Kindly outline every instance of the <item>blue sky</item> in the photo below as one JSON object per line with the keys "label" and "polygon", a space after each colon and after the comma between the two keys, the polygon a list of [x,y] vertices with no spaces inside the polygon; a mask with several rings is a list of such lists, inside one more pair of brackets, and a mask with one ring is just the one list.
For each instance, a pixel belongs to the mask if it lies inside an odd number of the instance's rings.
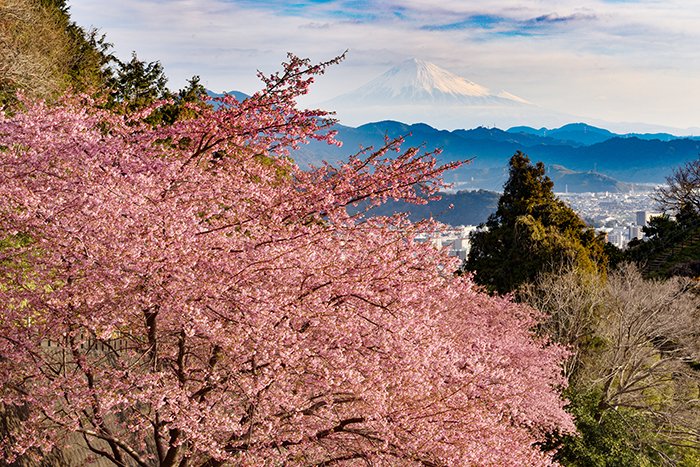
{"label": "blue sky", "polygon": [[[74,0],[69,3],[74,20],[83,26],[99,28],[115,46],[116,54],[126,58],[134,49],[143,60],[161,60],[174,88],[182,86],[190,75],[199,74],[208,88],[218,91],[234,89],[251,92],[259,88],[255,71],[274,72],[288,51],[322,61],[349,49],[348,59],[320,79],[306,103],[320,102],[366,82],[409,57],[421,58],[492,89],[503,89],[544,107],[599,121],[614,122],[643,122],[680,128],[700,127],[700,4],[695,0],[598,0],[594,1],[500,0],[385,1],[371,0],[300,0],[296,1],[252,0]],[[617,128],[642,129],[641,125],[622,124]]]}

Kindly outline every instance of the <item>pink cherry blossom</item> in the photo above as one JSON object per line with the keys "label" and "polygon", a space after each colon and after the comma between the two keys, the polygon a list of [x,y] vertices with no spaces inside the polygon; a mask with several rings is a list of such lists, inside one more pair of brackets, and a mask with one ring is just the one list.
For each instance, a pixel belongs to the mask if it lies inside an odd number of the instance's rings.
{"label": "pink cherry blossom", "polygon": [[0,115],[0,362],[0,402],[26,408],[28,414],[9,439],[0,440],[0,454],[11,460],[24,452],[45,453],[80,435],[93,453],[118,465],[165,466],[276,465],[547,465],[552,457],[535,446],[547,432],[574,430],[558,393],[565,383],[559,367],[566,351],[533,336],[537,315],[528,307],[482,293],[468,277],[453,276],[459,264],[431,246],[411,240],[422,230],[438,228],[430,223],[410,224],[404,217],[376,218],[348,214],[346,207],[363,201],[376,205],[389,198],[420,202],[443,186],[439,175],[449,168],[415,148],[400,150],[400,139],[350,157],[348,163],[302,171],[288,156],[288,150],[313,138],[335,144],[325,111],[296,109],[295,101],[326,67],[290,56],[281,73],[263,78],[264,89],[243,102],[225,96],[218,110],[194,106],[197,116],[166,127],[146,124],[143,117],[163,103],[132,116],[115,115],[83,96],[69,96],[59,106],[27,101],[21,111]]}

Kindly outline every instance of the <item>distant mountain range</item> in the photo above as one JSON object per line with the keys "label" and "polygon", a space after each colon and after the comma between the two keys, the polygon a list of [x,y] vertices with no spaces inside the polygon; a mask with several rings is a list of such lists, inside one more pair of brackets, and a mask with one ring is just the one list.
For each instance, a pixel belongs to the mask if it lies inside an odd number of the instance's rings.
{"label": "distant mountain range", "polygon": [[322,160],[332,162],[346,159],[348,155],[368,146],[381,147],[385,137],[406,136],[406,146],[421,146],[429,150],[439,147],[443,152],[437,157],[442,162],[471,159],[470,163],[448,174],[445,178],[459,189],[479,189],[500,190],[507,176],[507,161],[515,151],[520,150],[528,154],[533,161],[542,161],[547,165],[556,190],[573,192],[590,191],[624,191],[632,189],[634,184],[661,184],[674,168],[697,158],[700,153],[700,140],[696,138],[681,138],[666,134],[658,135],[616,134],[603,129],[580,123],[553,129],[512,128],[506,131],[496,128],[481,127],[469,130],[439,130],[425,124],[410,125],[394,121],[382,121],[362,125],[355,128],[336,124],[338,139],[344,142],[342,149],[315,142],[301,148],[293,154],[299,163],[319,165]]}
{"label": "distant mountain range", "polygon": [[[422,146],[428,151],[439,147],[442,151],[438,158],[441,162],[470,159],[470,163],[446,175],[446,180],[453,183],[456,189],[477,189],[500,190],[507,177],[507,161],[516,150],[524,151],[532,160],[545,162],[558,191],[580,192],[593,191],[622,192],[641,188],[639,184],[661,184],[674,168],[700,156],[700,137],[679,137],[669,133],[617,133],[584,123],[571,123],[552,128],[523,126],[513,126],[506,130],[493,127],[479,126],[472,129],[441,130],[424,123],[409,124],[389,119],[360,125],[356,127],[338,124],[335,128],[344,146],[339,148],[314,141],[296,151],[293,155],[301,165],[318,165],[324,160],[331,162],[343,160],[363,147],[383,145],[385,137],[406,136],[406,146]],[[354,106],[366,110],[377,103],[382,113],[401,116],[405,111],[416,112],[427,120],[435,113],[448,117],[453,113],[485,116],[490,112],[535,115],[542,109],[506,91],[495,92],[426,62],[413,59],[403,63],[367,84],[330,102],[329,108]],[[247,98],[246,94],[236,91],[229,91],[239,100]],[[215,97],[224,95],[208,91],[209,96]]]}
{"label": "distant mountain range", "polygon": [[589,145],[606,141],[616,137],[634,137],[645,140],[652,140],[669,141],[680,138],[668,133],[650,133],[643,134],[637,133],[617,134],[605,129],[596,127],[582,123],[570,123],[559,128],[553,129],[542,128],[536,129],[526,126],[517,126],[506,130],[511,133],[529,134],[542,137],[546,137],[563,142],[581,145]]}

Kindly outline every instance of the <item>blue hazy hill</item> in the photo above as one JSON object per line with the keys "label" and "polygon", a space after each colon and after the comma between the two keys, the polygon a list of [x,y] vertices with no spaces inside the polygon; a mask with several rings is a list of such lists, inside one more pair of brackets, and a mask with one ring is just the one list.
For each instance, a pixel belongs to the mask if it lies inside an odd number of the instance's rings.
{"label": "blue hazy hill", "polygon": [[520,126],[509,128],[507,132],[512,133],[546,137],[564,142],[582,145],[589,145],[606,141],[613,138],[620,137],[634,137],[645,140],[651,140],[670,141],[679,137],[666,133],[658,133],[648,134],[634,133],[618,134],[605,129],[593,126],[583,123],[570,123],[559,128],[551,129],[543,128],[537,129],[526,126]]}
{"label": "blue hazy hill", "polygon": [[[469,164],[447,174],[446,181],[455,183],[456,188],[500,190],[507,176],[506,170],[507,162],[514,152],[519,150],[528,154],[533,161],[542,161],[548,166],[560,166],[550,171],[557,190],[568,186],[569,191],[625,191],[632,183],[661,184],[673,169],[689,161],[697,159],[700,152],[700,137],[681,137],[666,133],[641,134],[637,133],[620,134],[584,123],[571,123],[554,129],[520,126],[504,129],[482,127],[449,131],[437,129],[424,123],[408,124],[391,120],[385,120],[354,127],[337,124],[333,128],[339,132],[337,138],[344,143],[342,148],[313,141],[293,153],[294,158],[303,166],[320,165],[322,161],[337,162],[370,146],[377,148],[382,146],[386,138],[405,137],[405,146],[420,146],[427,150],[442,149],[437,160],[444,162],[459,160],[470,160]],[[229,91],[240,101],[250,96],[238,91]],[[224,95],[207,91],[211,97]]]}
{"label": "blue hazy hill", "polygon": [[[322,159],[331,162],[342,160],[366,146],[380,147],[386,138],[405,136],[405,146],[423,146],[427,151],[439,147],[442,151],[438,158],[442,162],[470,159],[470,163],[447,175],[446,180],[457,183],[457,188],[479,189],[500,189],[506,177],[506,164],[516,150],[526,152],[533,161],[541,161],[548,165],[559,165],[570,171],[585,174],[575,176],[582,182],[569,185],[569,191],[582,191],[585,185],[600,186],[602,191],[615,191],[601,187],[614,185],[622,188],[626,185],[617,185],[618,181],[630,183],[662,183],[674,168],[697,158],[700,151],[700,141],[694,138],[685,138],[662,135],[664,140],[656,135],[622,135],[582,124],[567,125],[559,129],[543,131],[537,130],[528,131],[525,126],[506,131],[496,128],[481,128],[449,131],[436,129],[426,124],[407,124],[390,120],[370,123],[354,128],[336,124],[338,139],[344,143],[342,149],[315,142],[301,148],[293,155],[302,164],[319,164]],[[593,176],[599,180],[582,181]]]}

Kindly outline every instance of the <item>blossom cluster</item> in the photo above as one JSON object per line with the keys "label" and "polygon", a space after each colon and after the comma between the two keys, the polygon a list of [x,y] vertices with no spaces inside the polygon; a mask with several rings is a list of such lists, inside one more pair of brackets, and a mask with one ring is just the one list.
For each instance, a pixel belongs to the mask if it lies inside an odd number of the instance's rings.
{"label": "blossom cluster", "polygon": [[83,96],[67,97],[59,106],[25,101],[22,110],[0,115],[0,400],[5,406],[26,408],[24,419],[0,445],[0,453],[9,458],[61,448],[79,435],[89,450],[118,464],[175,465],[186,459],[189,465],[327,465],[333,463],[390,465],[544,465],[552,459],[535,445],[548,432],[573,430],[558,392],[564,384],[559,365],[566,351],[531,335],[537,314],[528,307],[482,293],[467,276],[452,275],[459,265],[432,246],[411,240],[427,225],[412,225],[404,217],[372,218],[348,214],[347,207],[363,201],[375,205],[389,198],[420,202],[442,187],[439,176],[451,166],[438,166],[432,153],[400,149],[400,139],[350,157],[347,163],[302,171],[288,156],[288,150],[314,137],[335,144],[326,112],[297,110],[295,100],[326,67],[291,56],[281,73],[264,78],[265,89],[241,102],[226,96],[220,106],[193,105],[193,116],[166,126],[149,124],[144,117],[161,103],[137,115],[118,115]]}

